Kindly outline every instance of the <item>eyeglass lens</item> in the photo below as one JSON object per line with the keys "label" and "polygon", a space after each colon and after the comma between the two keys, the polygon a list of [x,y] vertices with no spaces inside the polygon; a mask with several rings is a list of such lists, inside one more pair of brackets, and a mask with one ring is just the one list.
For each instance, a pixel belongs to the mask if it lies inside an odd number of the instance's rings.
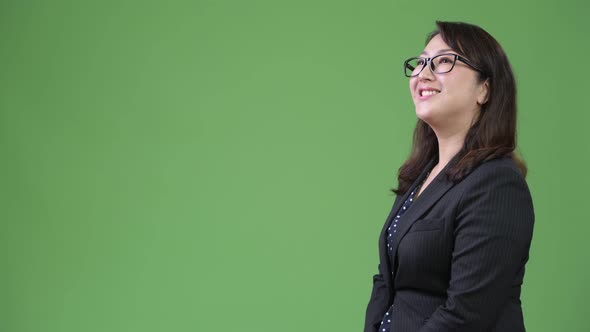
{"label": "eyeglass lens", "polygon": [[[453,67],[456,57],[453,55],[439,55],[432,58],[431,61],[433,67],[433,72],[438,74],[443,73],[449,72]],[[427,58],[413,58],[408,61],[405,67],[405,72],[407,76],[415,76],[419,74],[424,66]]]}

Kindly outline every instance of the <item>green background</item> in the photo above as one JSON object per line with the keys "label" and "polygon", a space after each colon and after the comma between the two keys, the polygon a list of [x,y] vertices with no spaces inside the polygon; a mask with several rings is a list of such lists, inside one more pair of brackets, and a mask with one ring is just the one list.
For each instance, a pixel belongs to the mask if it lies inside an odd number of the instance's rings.
{"label": "green background", "polygon": [[0,331],[360,331],[378,259],[377,238],[394,198],[387,190],[395,185],[397,169],[407,156],[416,119],[401,61],[420,52],[436,19],[471,22],[482,26],[500,41],[512,62],[519,86],[519,150],[529,165],[528,180],[535,206],[536,226],[522,297],[526,324],[529,331],[586,331],[589,293],[587,193],[588,127],[588,4],[582,1],[300,1],[0,1],[0,150],[2,154],[0,186]]}

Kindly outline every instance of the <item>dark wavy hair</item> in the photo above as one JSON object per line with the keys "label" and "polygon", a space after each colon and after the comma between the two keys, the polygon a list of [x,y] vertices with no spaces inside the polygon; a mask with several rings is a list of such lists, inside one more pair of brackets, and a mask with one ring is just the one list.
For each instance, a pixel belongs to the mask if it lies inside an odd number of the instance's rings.
{"label": "dark wavy hair", "polygon": [[[524,177],[527,172],[526,163],[515,153],[516,143],[516,124],[517,116],[516,93],[516,82],[508,58],[499,43],[487,32],[478,26],[461,22],[448,22],[436,21],[437,29],[427,35],[426,44],[439,33],[443,41],[459,54],[469,59],[478,67],[482,69],[483,73],[478,73],[480,82],[489,79],[489,92],[487,101],[482,105],[479,114],[466,135],[463,146],[456,156],[458,162],[448,167],[445,175],[448,181],[458,182],[463,179],[476,167],[486,161],[506,156],[512,158]],[[435,133],[427,123],[419,118],[414,131],[412,149],[409,157],[399,169],[398,176],[398,189],[392,188],[391,191],[398,195],[403,195],[410,187],[430,160],[438,155],[438,142]]]}

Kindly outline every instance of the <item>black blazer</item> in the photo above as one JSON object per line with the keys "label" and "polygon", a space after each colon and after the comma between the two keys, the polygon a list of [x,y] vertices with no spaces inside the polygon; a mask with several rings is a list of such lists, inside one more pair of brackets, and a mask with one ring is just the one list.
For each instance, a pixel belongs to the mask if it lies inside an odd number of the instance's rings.
{"label": "black blazer", "polygon": [[[457,154],[414,201],[400,220],[393,248],[393,262],[389,258],[386,248],[386,230],[394,215],[409,195],[411,190],[396,199],[379,237],[379,258],[378,274],[374,275],[372,293],[367,307],[364,332],[376,332],[385,313],[393,303],[394,310],[391,320],[391,332],[486,332],[525,332],[520,300],[520,290],[523,279],[533,231],[534,215],[532,199],[524,178],[512,160],[507,157],[495,159],[481,164],[461,181],[455,184],[445,179],[444,172],[457,161]],[[437,160],[433,159],[413,184],[412,189],[421,182]]]}

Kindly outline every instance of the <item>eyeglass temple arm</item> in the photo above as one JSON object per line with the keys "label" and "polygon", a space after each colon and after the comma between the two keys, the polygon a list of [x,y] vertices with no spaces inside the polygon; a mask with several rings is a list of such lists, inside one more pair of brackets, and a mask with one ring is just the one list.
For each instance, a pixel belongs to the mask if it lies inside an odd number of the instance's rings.
{"label": "eyeglass temple arm", "polygon": [[484,74],[485,74],[485,72],[477,66],[472,63],[472,62],[463,57],[459,55],[456,55],[458,60],[462,61],[463,62],[480,72]]}

